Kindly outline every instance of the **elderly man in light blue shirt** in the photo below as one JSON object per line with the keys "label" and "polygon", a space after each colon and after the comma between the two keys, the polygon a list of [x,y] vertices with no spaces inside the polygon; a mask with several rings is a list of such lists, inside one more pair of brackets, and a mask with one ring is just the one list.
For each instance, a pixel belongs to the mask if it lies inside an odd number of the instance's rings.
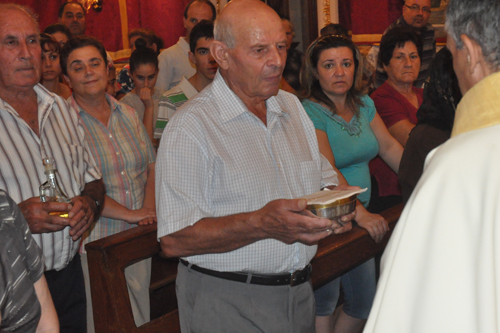
{"label": "elderly man in light blue shirt", "polygon": [[[163,251],[168,256],[181,257],[177,282],[177,294],[182,331],[224,332],[259,330],[267,332],[310,332],[314,330],[314,301],[310,279],[310,261],[316,252],[317,242],[324,237],[349,230],[350,223],[334,231],[331,220],[316,217],[306,210],[306,201],[297,198],[338,184],[336,173],[319,151],[313,125],[295,96],[278,90],[286,55],[286,38],[279,16],[265,4],[256,0],[235,0],[225,7],[215,24],[215,40],[210,49],[220,68],[212,84],[184,105],[168,124],[161,143],[157,160],[156,193],[158,212],[158,233]],[[343,220],[350,221],[354,215],[347,215]]]}

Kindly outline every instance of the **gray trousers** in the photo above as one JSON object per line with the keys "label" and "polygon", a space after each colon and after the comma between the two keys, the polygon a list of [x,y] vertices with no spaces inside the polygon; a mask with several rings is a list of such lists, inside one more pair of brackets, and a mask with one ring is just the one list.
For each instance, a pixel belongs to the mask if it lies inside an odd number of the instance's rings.
{"label": "gray trousers", "polygon": [[294,287],[286,286],[264,286],[231,281],[206,275],[187,268],[184,264],[179,264],[176,286],[181,332],[186,333],[217,332],[241,332],[292,333],[299,332],[308,333],[315,332],[315,305],[312,287],[310,281]]}

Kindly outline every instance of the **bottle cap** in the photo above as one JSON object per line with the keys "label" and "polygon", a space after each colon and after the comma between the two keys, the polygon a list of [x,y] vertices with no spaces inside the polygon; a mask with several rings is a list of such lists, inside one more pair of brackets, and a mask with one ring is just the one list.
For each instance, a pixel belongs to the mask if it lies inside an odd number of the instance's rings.
{"label": "bottle cap", "polygon": [[53,159],[49,157],[46,157],[42,159],[43,164],[45,168],[45,171],[49,171],[54,169],[53,163]]}

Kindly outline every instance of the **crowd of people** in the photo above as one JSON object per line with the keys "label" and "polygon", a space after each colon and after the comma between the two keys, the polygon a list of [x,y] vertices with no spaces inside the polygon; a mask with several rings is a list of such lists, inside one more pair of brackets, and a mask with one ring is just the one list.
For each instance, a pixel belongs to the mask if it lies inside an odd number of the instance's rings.
{"label": "crowd of people", "polygon": [[[450,0],[446,16],[447,44],[437,53],[434,29],[429,22],[432,0],[406,0],[400,18],[389,26],[376,46],[364,57],[344,26],[329,24],[303,52],[297,50],[293,24],[259,0],[231,0],[219,14],[210,0],[191,0],[182,15],[187,34],[167,50],[154,31],[142,28],[129,32],[130,60],[119,72],[100,40],[85,35],[86,9],[78,2],[65,2],[59,9],[59,21],[40,31],[36,17],[28,8],[13,4],[0,4],[0,332],[94,332],[91,283],[85,244],[140,225],[157,224],[158,238],[164,256],[179,258],[176,291],[181,332],[482,332],[499,330],[497,288],[500,282],[497,271],[498,163],[500,39],[500,3]],[[383,255],[378,284],[377,264],[373,258],[314,291],[311,282],[311,261],[322,238],[351,231],[353,224],[366,230],[375,243],[385,240],[390,227],[380,212],[402,201],[407,205]],[[344,189],[367,188],[358,196],[355,211],[340,218],[341,226],[308,212],[304,196],[321,190]],[[135,325],[140,326],[150,321],[151,258],[124,269]],[[70,200],[41,200],[40,186],[50,174],[43,160],[53,160],[57,176],[56,185]]]}

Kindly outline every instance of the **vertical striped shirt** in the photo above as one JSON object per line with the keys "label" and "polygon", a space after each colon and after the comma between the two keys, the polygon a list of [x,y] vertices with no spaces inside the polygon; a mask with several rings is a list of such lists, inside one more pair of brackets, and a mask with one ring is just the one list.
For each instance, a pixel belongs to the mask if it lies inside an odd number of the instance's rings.
{"label": "vertical striped shirt", "polygon": [[[335,172],[326,159],[320,154],[313,124],[295,95],[281,91],[266,101],[267,113],[267,126],[251,112],[228,86],[218,71],[213,83],[184,105],[168,124],[160,145],[156,171],[156,202],[158,222],[158,238],[189,226],[206,217],[217,217],[258,210],[272,200],[297,198],[318,191],[323,187],[339,184]],[[222,271],[246,271],[254,273],[272,273],[291,272],[305,267],[316,253],[316,246],[308,246],[301,243],[287,244],[274,239],[264,239],[227,253],[197,255],[187,258],[189,262],[210,269]]]}
{"label": "vertical striped shirt", "polygon": [[[78,111],[80,122],[85,129],[86,139],[90,149],[102,174],[103,181],[106,187],[106,195],[131,210],[142,208],[145,194],[145,186],[147,179],[147,171],[149,164],[155,162],[155,157],[152,145],[144,126],[133,109],[126,105],[120,103],[110,96],[106,95],[111,108],[111,113],[107,127],[102,123],[81,108],[72,96],[69,100],[71,106]],[[101,216],[94,226],[85,233],[83,237],[81,252],[85,253],[84,245],[89,242],[109,236],[136,226],[136,224],[130,224],[124,221],[107,218]]]}
{"label": "vertical striped shirt", "polygon": [[[85,141],[84,129],[78,122],[77,114],[68,108],[67,104],[62,98],[49,92],[42,85],[36,85],[34,89],[38,98],[38,113],[40,136],[38,136],[8,103],[0,99],[0,189],[4,189],[13,199],[17,203],[39,196],[39,186],[47,180],[41,158],[50,157],[54,159],[57,171],[58,183],[66,195],[70,198],[80,195],[86,183],[102,178],[99,171]],[[65,267],[78,251],[80,240],[74,242],[69,235],[70,226],[60,231],[51,233],[33,234],[34,239],[41,248],[45,257],[46,270],[54,269],[59,270]]]}

